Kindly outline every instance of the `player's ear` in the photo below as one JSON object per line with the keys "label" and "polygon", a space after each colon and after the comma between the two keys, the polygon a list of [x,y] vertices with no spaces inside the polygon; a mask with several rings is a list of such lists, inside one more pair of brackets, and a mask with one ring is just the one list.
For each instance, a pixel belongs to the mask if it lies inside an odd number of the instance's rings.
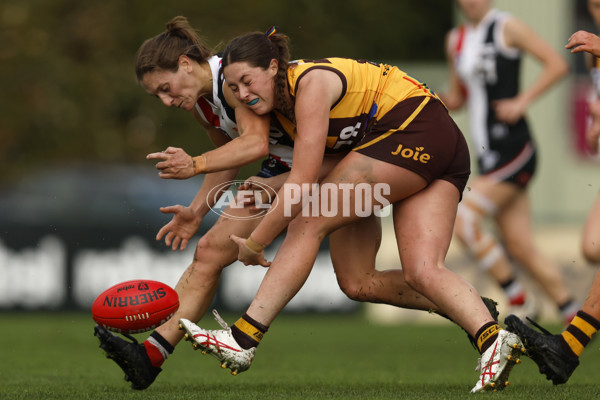
{"label": "player's ear", "polygon": [[270,62],[268,69],[269,71],[272,75],[273,76],[277,75],[279,63],[278,60],[274,59],[273,58]]}
{"label": "player's ear", "polygon": [[178,69],[182,69],[186,72],[190,72],[193,68],[193,66],[190,58],[185,55],[180,55],[178,62]]}

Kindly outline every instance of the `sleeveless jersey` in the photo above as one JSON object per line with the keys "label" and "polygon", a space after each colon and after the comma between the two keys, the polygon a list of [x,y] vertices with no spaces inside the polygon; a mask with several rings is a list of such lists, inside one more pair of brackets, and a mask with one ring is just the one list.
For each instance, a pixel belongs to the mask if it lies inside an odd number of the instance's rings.
{"label": "sleeveless jersey", "polygon": [[[294,99],[300,81],[305,74],[314,69],[324,69],[336,73],[342,81],[343,89],[339,99],[331,106],[328,135],[326,146],[326,153],[346,152],[352,149],[363,137],[366,132],[399,103],[406,99],[413,97],[437,97],[425,84],[421,83],[396,67],[359,60],[340,58],[328,58],[319,60],[298,60],[290,63],[287,74],[290,96]],[[275,111],[276,120],[281,128],[287,132],[293,139],[296,135],[295,124],[279,112]]]}
{"label": "sleeveless jersey", "polygon": [[[208,60],[212,75],[213,87],[212,100],[202,97],[199,98],[195,106],[202,119],[210,125],[219,128],[220,131],[229,138],[233,139],[239,136],[235,118],[235,112],[233,108],[229,106],[224,96],[223,89],[225,82],[222,65],[222,57],[215,55]],[[282,164],[289,169],[292,163],[293,141],[284,133],[271,124],[269,140],[270,141],[269,150],[270,154],[269,159],[272,165],[275,162]]]}
{"label": "sleeveless jersey", "polygon": [[463,25],[450,32],[449,48],[458,75],[467,92],[467,104],[469,109],[470,129],[479,163],[480,173],[485,174],[503,170],[499,180],[504,180],[535,158],[535,147],[526,120],[523,118],[513,125],[508,125],[497,120],[491,104],[496,100],[515,97],[519,91],[519,80],[521,53],[519,49],[507,47],[503,37],[504,25],[510,14],[492,9],[477,26]]}

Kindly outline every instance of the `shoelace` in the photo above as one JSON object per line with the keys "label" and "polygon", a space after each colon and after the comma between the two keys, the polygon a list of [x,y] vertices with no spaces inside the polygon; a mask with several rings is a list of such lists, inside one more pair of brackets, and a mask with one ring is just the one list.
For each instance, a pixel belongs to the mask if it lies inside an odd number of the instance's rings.
{"label": "shoelace", "polygon": [[543,333],[546,335],[550,335],[551,337],[552,333],[551,332],[544,328],[532,319],[528,317],[526,317],[527,320],[538,329]]}
{"label": "shoelace", "polygon": [[230,329],[228,325],[220,315],[216,309],[213,309],[212,312],[215,319],[223,329],[227,330]]}

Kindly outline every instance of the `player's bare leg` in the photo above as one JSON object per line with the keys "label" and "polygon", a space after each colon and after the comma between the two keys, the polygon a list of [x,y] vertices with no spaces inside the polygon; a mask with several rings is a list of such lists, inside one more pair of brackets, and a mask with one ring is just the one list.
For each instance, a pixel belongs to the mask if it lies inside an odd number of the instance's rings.
{"label": "player's bare leg", "polygon": [[[477,342],[485,363],[492,365],[477,390],[486,390],[492,385],[498,383],[499,388],[503,388],[514,360],[512,352],[517,350],[509,346],[510,342],[516,345],[519,340],[515,335],[501,330],[474,288],[446,268],[443,263],[451,239],[459,193],[453,185],[445,181],[435,181],[422,191],[426,184],[421,176],[402,168],[389,168],[389,164],[369,159],[357,153],[350,153],[326,179],[334,183],[392,182],[388,199],[391,203],[398,202],[402,205],[394,213],[398,243],[406,280],[411,287],[439,306],[442,312],[463,327]],[[255,350],[273,320],[304,283],[316,258],[320,243],[328,234],[359,219],[358,215],[343,216],[339,213],[331,217],[310,217],[298,216],[289,224],[286,238],[274,259],[247,313],[231,327],[216,331],[205,330],[185,320],[181,320],[182,325],[196,345],[218,358],[222,365],[232,365],[236,372],[248,369]],[[241,358],[236,356],[252,350],[252,357]],[[354,210],[354,202],[346,208]],[[340,192],[337,200],[344,198]]]}
{"label": "player's bare leg", "polygon": [[381,241],[381,222],[379,217],[371,215],[344,226],[331,233],[329,239],[331,257],[338,282],[341,289],[350,299],[363,302],[382,303],[410,309],[437,311],[437,306],[412,288],[406,283],[402,269],[396,267],[388,270],[377,270],[375,265],[376,257]]}
{"label": "player's bare leg", "polygon": [[600,194],[596,196],[596,197],[588,215],[583,231],[582,240],[582,252],[587,261],[593,264],[600,264]]}
{"label": "player's bare leg", "polygon": [[569,323],[580,306],[573,300],[573,296],[566,286],[558,264],[543,254],[535,244],[532,228],[531,214],[529,198],[526,192],[521,192],[512,202],[501,210],[496,217],[497,222],[507,249],[514,258],[540,285],[557,306],[564,322]]}
{"label": "player's bare leg", "polygon": [[239,209],[233,209],[227,208],[226,214],[235,217],[239,216],[241,219],[236,219],[225,217],[220,217],[216,224],[200,239],[196,248],[193,261],[181,277],[175,288],[180,298],[180,307],[173,317],[166,323],[157,328],[156,331],[174,346],[183,338],[183,333],[178,327],[178,320],[184,318],[197,322],[203,317],[211,303],[217,290],[221,275],[223,269],[237,260],[237,247],[229,238],[230,233],[244,237],[248,236],[260,221],[260,218],[248,219],[242,218],[250,216],[251,211],[247,208]]}
{"label": "player's bare leg", "polygon": [[142,390],[151,385],[161,371],[161,365],[183,337],[184,332],[179,330],[178,323],[179,318],[188,318],[197,322],[203,316],[213,299],[218,286],[222,270],[237,259],[237,246],[229,238],[230,233],[236,233],[241,236],[248,235],[259,222],[261,218],[247,219],[254,212],[247,208],[227,209],[227,215],[242,217],[238,219],[221,217],[213,227],[199,240],[192,263],[183,274],[175,288],[181,305],[175,315],[164,324],[157,328],[143,344],[127,341],[99,327],[95,327],[95,335],[100,339],[100,347],[105,351],[107,356],[118,364],[125,374],[125,380],[130,382],[133,389]]}
{"label": "player's bare leg", "polygon": [[[525,317],[535,318],[538,311],[535,299],[527,293],[519,281],[508,258],[507,253],[511,255],[541,286],[554,301],[566,320],[576,311],[576,305],[573,301],[561,278],[558,266],[539,252],[533,242],[533,234],[531,228],[531,213],[529,207],[527,192],[510,183],[499,183],[484,177],[478,177],[470,183],[471,190],[466,193],[457,215],[455,233],[460,240],[475,256],[481,268],[487,271],[505,291],[510,307],[510,312]],[[505,247],[500,244],[500,240],[488,231],[483,220],[487,217],[494,218],[499,228]]]}

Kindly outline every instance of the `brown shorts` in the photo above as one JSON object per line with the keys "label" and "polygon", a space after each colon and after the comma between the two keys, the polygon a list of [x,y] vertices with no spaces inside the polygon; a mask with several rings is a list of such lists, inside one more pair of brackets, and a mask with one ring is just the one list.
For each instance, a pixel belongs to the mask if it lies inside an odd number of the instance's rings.
{"label": "brown shorts", "polygon": [[434,180],[439,179],[445,180],[456,186],[461,196],[470,174],[470,158],[467,143],[462,133],[439,100],[431,98],[424,104],[427,98],[423,97],[415,97],[403,101],[398,104],[375,123],[353,150],[370,157],[408,169],[420,175],[430,183]]}

